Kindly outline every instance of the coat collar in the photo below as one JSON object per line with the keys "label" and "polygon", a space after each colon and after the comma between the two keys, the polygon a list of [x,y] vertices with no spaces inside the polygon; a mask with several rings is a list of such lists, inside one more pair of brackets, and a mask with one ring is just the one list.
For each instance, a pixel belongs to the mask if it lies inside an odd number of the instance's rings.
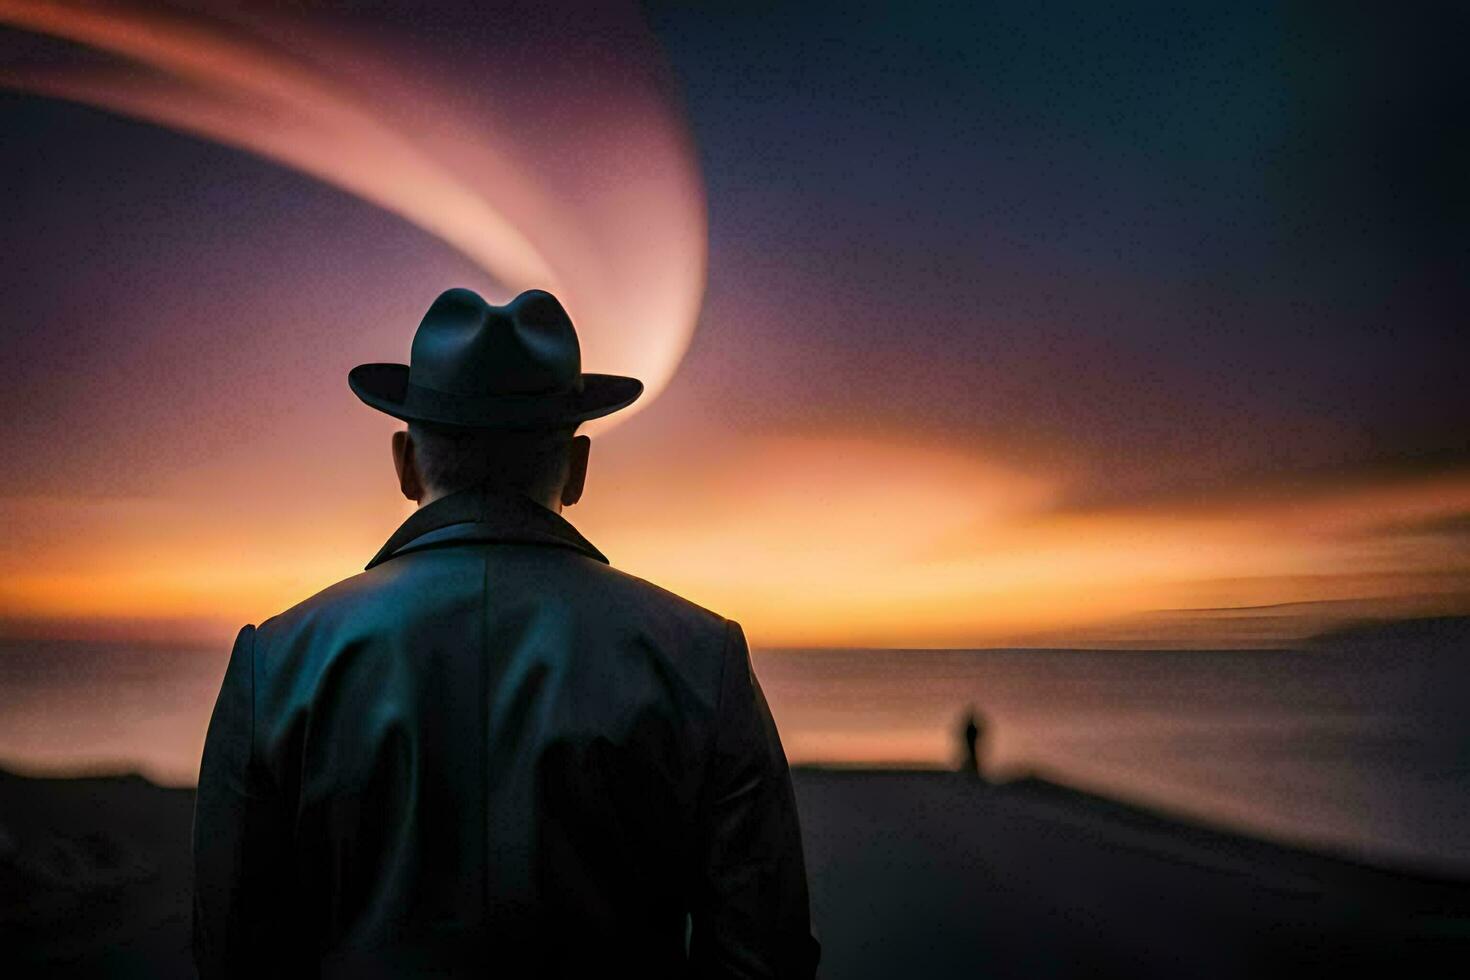
{"label": "coat collar", "polygon": [[400,554],[451,541],[499,541],[569,547],[609,565],[608,559],[559,514],[519,492],[486,486],[462,490],[437,499],[419,508],[404,521],[365,567],[369,569]]}

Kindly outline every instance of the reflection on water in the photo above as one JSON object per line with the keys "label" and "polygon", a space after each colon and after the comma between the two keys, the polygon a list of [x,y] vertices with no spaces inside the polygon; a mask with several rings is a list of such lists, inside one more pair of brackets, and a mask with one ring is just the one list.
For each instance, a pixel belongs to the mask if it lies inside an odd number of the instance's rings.
{"label": "reflection on water", "polygon": [[[1460,707],[1470,676],[1462,625],[1434,633],[1393,631],[1338,641],[1307,650],[1226,652],[777,650],[755,652],[757,669],[792,761],[953,766],[960,761],[959,727],[966,704],[977,704],[989,722],[981,760],[995,774],[1034,768],[1075,784],[1278,838],[1331,847],[1351,856],[1470,873],[1470,719]],[[184,785],[195,780],[203,734],[228,650],[149,649],[119,645],[9,641],[0,645],[0,764],[26,771],[139,770],[159,782]]]}
{"label": "reflection on water", "polygon": [[196,780],[206,726],[228,657],[229,649],[146,648],[129,644],[58,641],[6,641],[0,644],[0,759],[6,767],[26,772],[99,772],[140,771],[154,781],[170,785],[192,785]]}
{"label": "reflection on water", "polygon": [[1054,651],[769,651],[757,667],[792,759],[959,765],[964,704],[974,701],[989,721],[982,761],[997,776],[1031,768],[1073,784],[1279,839],[1330,847],[1351,857],[1470,872],[1470,718],[1462,708],[1470,667],[1463,643],[1342,643],[1311,650],[1198,652]]}

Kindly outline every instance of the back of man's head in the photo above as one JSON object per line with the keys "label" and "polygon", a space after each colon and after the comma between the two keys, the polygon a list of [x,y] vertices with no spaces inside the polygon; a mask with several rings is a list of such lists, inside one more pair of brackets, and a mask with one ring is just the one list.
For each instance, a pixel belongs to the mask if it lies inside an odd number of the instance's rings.
{"label": "back of man's head", "polygon": [[484,484],[520,491],[540,500],[557,497],[567,479],[571,445],[578,425],[570,424],[555,428],[518,429],[457,427],[410,420],[408,427],[420,478],[427,489],[437,497]]}

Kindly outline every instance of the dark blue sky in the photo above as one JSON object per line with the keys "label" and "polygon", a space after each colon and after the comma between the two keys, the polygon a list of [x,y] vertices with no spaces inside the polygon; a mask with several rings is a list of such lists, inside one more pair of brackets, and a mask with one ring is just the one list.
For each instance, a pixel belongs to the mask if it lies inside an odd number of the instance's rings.
{"label": "dark blue sky", "polygon": [[[1455,44],[1467,24],[1451,6],[1345,13],[1333,5],[865,4],[651,4],[645,11],[678,76],[707,184],[711,247],[708,291],[695,343],[668,397],[760,430],[880,432],[1068,469],[1081,496],[1158,492],[1286,470],[1351,467],[1405,459],[1458,466],[1465,456],[1470,397],[1460,336],[1470,288],[1466,257],[1466,69]],[[0,186],[7,199],[8,261],[0,279],[12,306],[3,352],[24,376],[2,407],[15,418],[55,376],[95,377],[103,357],[155,355],[123,343],[68,342],[93,328],[73,307],[93,304],[104,280],[117,331],[148,332],[150,311],[175,289],[247,304],[281,274],[264,265],[250,287],[232,270],[262,248],[297,270],[306,251],[324,290],[302,313],[329,307],[332,289],[355,288],[353,270],[390,264],[463,265],[440,245],[312,179],[218,146],[34,95],[0,98]],[[488,25],[469,8],[418,37],[467,57]],[[199,263],[149,264],[147,241],[175,242]],[[7,34],[9,57],[41,58],[54,42]],[[199,369],[180,384],[218,387],[218,374]],[[136,419],[139,425],[173,425],[162,411]]]}
{"label": "dark blue sky", "polygon": [[879,4],[652,5],[649,15],[682,80],[709,187],[712,255],[705,324],[688,367],[754,426],[898,428],[921,440],[971,439],[1001,451],[1076,461],[1096,470],[1090,489],[1100,495],[1232,479],[1242,474],[1418,457],[1462,460],[1470,405],[1461,333],[1470,286],[1466,257],[1465,71],[1453,38],[1464,38],[1465,16],[1443,8],[1344,12],[1333,5]]}

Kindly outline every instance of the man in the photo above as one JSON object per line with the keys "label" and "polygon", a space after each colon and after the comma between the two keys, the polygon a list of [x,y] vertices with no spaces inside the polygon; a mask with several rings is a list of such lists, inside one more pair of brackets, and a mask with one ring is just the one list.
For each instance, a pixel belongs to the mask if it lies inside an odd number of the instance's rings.
{"label": "man", "polygon": [[409,365],[363,364],[349,374],[351,389],[367,404],[409,423],[391,441],[400,489],[420,505],[359,574],[238,635],[208,729],[195,812],[194,951],[201,976],[813,976],[820,949],[810,929],[802,846],[788,766],[739,624],[617,569],[559,513],[581,497],[591,443],[575,426],[627,406],[643,391],[634,378],[582,373],[574,326],[552,294],[532,289],[497,307],[467,289],[450,289],[433,302],[414,337]]}

